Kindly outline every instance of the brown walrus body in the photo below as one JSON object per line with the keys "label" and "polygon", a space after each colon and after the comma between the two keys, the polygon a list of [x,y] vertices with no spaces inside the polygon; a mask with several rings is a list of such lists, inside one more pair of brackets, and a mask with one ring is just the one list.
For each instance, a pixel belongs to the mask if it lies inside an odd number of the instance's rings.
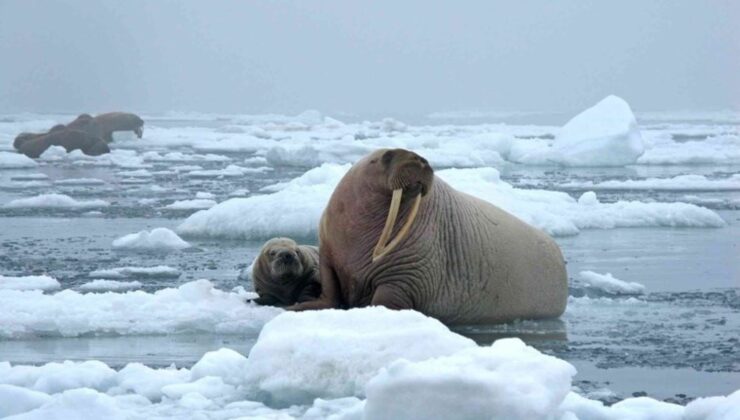
{"label": "brown walrus body", "polygon": [[118,112],[111,112],[98,115],[92,119],[91,128],[98,131],[91,133],[109,143],[113,141],[112,133],[119,131],[131,131],[135,133],[138,138],[142,138],[144,121],[137,115],[132,113]]}
{"label": "brown walrus body", "polygon": [[548,235],[491,204],[456,190],[435,176],[427,161],[415,153],[400,149],[376,151],[355,164],[338,184],[322,216],[320,227],[320,270],[322,293],[320,299],[289,307],[294,310],[381,305],[397,309],[414,309],[449,324],[499,323],[521,318],[555,318],[563,313],[567,298],[567,278],[563,258],[558,246]]}
{"label": "brown walrus body", "polygon": [[254,300],[258,305],[285,306],[316,299],[320,294],[321,288],[319,279],[318,262],[319,255],[318,248],[314,246],[298,245],[293,240],[286,238],[273,238],[265,243],[254,262],[252,272],[252,278],[255,290],[260,297]]}
{"label": "brown walrus body", "polygon": [[107,143],[82,131],[64,128],[64,129],[53,130],[46,134],[29,136],[21,141],[16,149],[27,156],[33,158],[37,158],[47,150],[50,146],[63,146],[68,153],[74,150],[80,150],[87,155],[96,156],[111,152]]}

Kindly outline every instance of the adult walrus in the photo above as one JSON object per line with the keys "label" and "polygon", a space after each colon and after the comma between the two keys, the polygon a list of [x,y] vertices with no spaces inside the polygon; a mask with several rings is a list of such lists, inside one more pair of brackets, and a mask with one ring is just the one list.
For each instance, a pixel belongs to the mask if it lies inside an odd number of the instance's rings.
{"label": "adult walrus", "polygon": [[381,305],[396,309],[414,309],[448,324],[500,323],[522,318],[538,318],[557,317],[564,312],[567,296],[567,279],[563,258],[558,246],[548,235],[489,203],[456,190],[435,176],[427,161],[413,152],[401,149],[382,149],[374,152],[357,162],[339,182],[322,216],[320,224],[320,273],[322,293],[319,299],[289,307],[294,310]]}
{"label": "adult walrus", "polygon": [[319,256],[318,248],[314,246],[300,245],[288,238],[273,238],[265,243],[253,264],[252,273],[252,278],[255,290],[259,296],[254,302],[262,305],[285,306],[318,298],[321,290],[318,262]]}
{"label": "adult walrus", "polygon": [[108,144],[101,139],[90,135],[82,131],[63,128],[61,129],[53,129],[48,133],[41,135],[35,135],[20,142],[16,149],[27,156],[33,158],[39,158],[50,146],[63,146],[68,153],[74,150],[81,150],[85,155],[96,156],[111,152]]}
{"label": "adult walrus", "polygon": [[111,112],[98,115],[92,118],[93,125],[99,131],[93,134],[109,143],[113,141],[112,133],[118,131],[131,131],[135,133],[138,138],[142,138],[144,121],[137,114],[122,112]]}

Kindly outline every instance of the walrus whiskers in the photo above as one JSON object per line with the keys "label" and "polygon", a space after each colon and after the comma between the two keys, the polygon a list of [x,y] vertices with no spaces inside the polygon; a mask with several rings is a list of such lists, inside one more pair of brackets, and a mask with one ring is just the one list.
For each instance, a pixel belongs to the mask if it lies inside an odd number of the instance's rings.
{"label": "walrus whiskers", "polygon": [[394,249],[407,234],[417,215],[420,206],[422,195],[418,194],[416,197],[407,220],[399,232],[393,240],[385,246],[385,244],[393,229],[397,217],[401,199],[402,189],[394,189],[391,205],[385,227],[373,252],[372,261],[374,262]]}

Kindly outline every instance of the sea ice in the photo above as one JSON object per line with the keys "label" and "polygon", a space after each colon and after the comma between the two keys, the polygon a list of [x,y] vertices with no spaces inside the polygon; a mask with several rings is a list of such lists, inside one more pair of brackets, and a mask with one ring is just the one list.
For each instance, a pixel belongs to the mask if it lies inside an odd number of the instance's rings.
{"label": "sea ice", "polygon": [[172,203],[165,206],[164,209],[175,210],[181,210],[204,209],[208,209],[216,205],[218,203],[214,200],[210,199],[193,199],[191,200],[178,200]]}
{"label": "sea ice", "polygon": [[[593,192],[584,193],[577,201],[564,192],[516,188],[501,179],[498,171],[494,168],[442,169],[436,175],[457,189],[497,205],[528,223],[556,236],[577,234],[581,229],[607,229],[621,227],[665,226],[678,227],[722,227],[726,223],[712,210],[685,203],[650,203],[635,201],[619,201],[615,203],[601,203]],[[334,188],[349,167],[345,165],[323,164],[286,183],[277,184],[263,189],[271,194],[226,200],[210,209],[195,213],[178,226],[177,231],[184,235],[254,239],[282,236],[301,238],[316,238],[319,219]]]}
{"label": "sea ice", "polygon": [[74,337],[86,334],[115,334],[126,335],[213,332],[227,334],[241,334],[259,331],[264,323],[283,311],[277,308],[260,306],[245,302],[248,296],[243,291],[227,292],[216,289],[207,279],[187,283],[177,288],[165,288],[152,293],[133,291],[122,293],[81,293],[68,289],[52,294],[45,294],[41,291],[0,290],[0,338],[11,338],[41,336],[57,336]]}
{"label": "sea ice", "polygon": [[258,341],[249,353],[246,379],[257,388],[257,394],[275,404],[308,404],[315,398],[333,398],[364,395],[364,385],[382,367],[399,358],[415,361],[453,353],[462,349],[475,347],[475,343],[471,340],[449,332],[448,328],[438,321],[414,311],[394,311],[380,306],[362,309],[310,311],[300,313],[285,312],[268,323],[260,333]]}
{"label": "sea ice", "polygon": [[158,265],[160,266],[146,267],[139,267],[131,266],[97,270],[89,273],[89,277],[93,278],[114,279],[137,278],[178,278],[181,274],[180,270],[164,265]]}
{"label": "sea ice", "polygon": [[621,98],[612,95],[605,98],[595,105],[574,117],[562,127],[551,147],[547,148],[538,148],[519,157],[518,162],[528,164],[560,164],[568,166],[621,166],[633,164],[646,150],[635,118],[629,105]]}
{"label": "sea ice", "polygon": [[179,237],[176,233],[169,229],[165,228],[156,228],[150,231],[145,230],[140,232],[123,236],[113,241],[112,246],[115,249],[142,250],[177,250],[191,247],[191,245]]}
{"label": "sea ice", "polygon": [[32,159],[22,154],[11,152],[0,152],[0,170],[5,169],[11,169],[32,168],[37,166],[37,163]]}
{"label": "sea ice", "polygon": [[558,185],[558,188],[573,188],[597,190],[645,190],[668,191],[721,191],[725,190],[729,191],[740,190],[740,174],[735,174],[726,178],[710,179],[702,175],[687,174],[689,175],[679,175],[672,178],[652,178],[637,180],[626,180],[622,181],[614,180],[605,181],[597,183],[590,182],[572,182]]}
{"label": "sea ice", "polygon": [[55,290],[61,287],[60,283],[55,279],[46,275],[13,277],[0,275],[0,290]]}
{"label": "sea ice", "polygon": [[132,290],[142,288],[142,283],[138,281],[125,281],[127,282],[112,280],[97,279],[83,284],[78,287],[79,290],[90,292],[119,291]]}
{"label": "sea ice", "polygon": [[53,208],[76,209],[81,209],[106,207],[110,204],[108,202],[100,199],[86,200],[77,200],[67,195],[61,194],[42,194],[32,197],[17,199],[13,200],[5,205],[6,208]]}
{"label": "sea ice", "polygon": [[643,294],[645,290],[645,286],[636,282],[626,282],[613,277],[611,273],[601,274],[591,271],[580,271],[579,276],[580,280],[588,287],[596,289],[609,294],[618,295],[638,295]]}

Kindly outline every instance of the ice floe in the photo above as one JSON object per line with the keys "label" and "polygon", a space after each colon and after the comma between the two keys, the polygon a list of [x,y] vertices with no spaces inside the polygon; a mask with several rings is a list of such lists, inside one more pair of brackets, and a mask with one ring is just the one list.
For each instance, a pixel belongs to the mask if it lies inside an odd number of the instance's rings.
{"label": "ice floe", "polygon": [[[575,393],[571,385],[577,369],[565,361],[543,354],[515,338],[498,340],[489,346],[478,346],[433,320],[413,312],[368,308],[349,311],[325,311],[281,314],[268,322],[248,357],[226,348],[206,353],[192,368],[152,368],[133,362],[118,370],[98,361],[51,363],[40,366],[14,365],[0,361],[0,415],[17,414],[22,419],[75,418],[204,418],[347,419],[559,419],[564,420],[715,419],[736,418],[740,413],[740,390],[730,395],[696,399],[685,406],[663,402],[648,397],[628,398],[610,406]],[[265,388],[269,384],[281,390],[279,400]],[[332,395],[313,399],[315,392]],[[103,298],[113,294],[92,295]]]}
{"label": "ice floe", "polygon": [[172,203],[165,206],[164,209],[175,210],[180,210],[203,209],[208,209],[216,205],[218,203],[211,199],[194,199],[190,200],[178,200]]}
{"label": "ice floe", "polygon": [[612,180],[595,183],[590,181],[586,182],[572,182],[558,185],[558,188],[572,188],[596,190],[650,190],[673,191],[705,191],[740,190],[740,174],[735,174],[726,178],[710,179],[702,175],[689,174],[676,176],[672,178],[652,178],[636,180]]}
{"label": "ice floe", "polygon": [[90,272],[88,276],[92,278],[113,279],[138,278],[178,278],[181,274],[180,270],[175,268],[163,265],[157,265],[159,266],[147,267],[141,267],[131,266],[97,270]]}
{"label": "ice floe", "polygon": [[141,288],[143,286],[141,282],[137,281],[122,281],[99,279],[97,279],[78,286],[78,290],[98,292],[105,291],[116,291],[133,290]]}
{"label": "ice floe", "polygon": [[[575,235],[582,229],[608,229],[618,227],[666,226],[675,227],[720,227],[726,225],[721,217],[711,210],[686,203],[650,203],[635,201],[619,201],[615,203],[601,203],[593,192],[585,193],[577,200],[562,192],[516,188],[501,179],[498,171],[492,167],[469,169],[452,169],[437,171],[437,176],[460,190],[490,202],[508,211],[527,222],[553,235]],[[300,238],[315,237],[320,216],[335,186],[348,169],[350,165],[323,164],[288,182],[268,187],[265,191],[276,191],[271,194],[226,200],[210,209],[195,213],[178,226],[177,231],[183,235],[257,239],[275,236],[290,236]]]}
{"label": "ice floe", "polygon": [[591,271],[581,271],[579,274],[579,279],[585,286],[596,289],[608,294],[621,295],[638,295],[643,294],[645,290],[645,286],[636,282],[627,282],[613,277],[611,273],[602,274]]}
{"label": "ice floe", "polygon": [[4,205],[7,208],[41,208],[82,209],[106,207],[110,205],[107,201],[99,199],[87,200],[77,200],[67,195],[61,194],[41,194],[36,196],[27,198],[15,199]]}
{"label": "ice floe", "polygon": [[135,250],[162,250],[162,251],[183,249],[191,247],[189,243],[180,238],[176,233],[169,229],[165,228],[156,228],[150,231],[146,230],[131,234],[125,235],[113,241],[112,246],[114,249]]}
{"label": "ice floe", "polygon": [[17,277],[0,275],[0,290],[55,290],[61,287],[60,283],[54,278],[45,275],[35,276],[23,276]]}
{"label": "ice floe", "polygon": [[231,334],[257,333],[266,322],[283,310],[275,308],[258,306],[245,301],[253,295],[241,291],[229,292],[218,290],[207,279],[187,283],[177,288],[165,288],[152,293],[133,291],[122,293],[81,293],[68,289],[52,294],[45,294],[41,291],[0,290],[0,339],[40,336],[57,336],[74,337],[86,334],[109,335],[126,335],[213,332]]}
{"label": "ice floe", "polygon": [[37,166],[37,163],[32,159],[22,154],[11,152],[4,152],[0,151],[0,170],[5,169],[33,168]]}

